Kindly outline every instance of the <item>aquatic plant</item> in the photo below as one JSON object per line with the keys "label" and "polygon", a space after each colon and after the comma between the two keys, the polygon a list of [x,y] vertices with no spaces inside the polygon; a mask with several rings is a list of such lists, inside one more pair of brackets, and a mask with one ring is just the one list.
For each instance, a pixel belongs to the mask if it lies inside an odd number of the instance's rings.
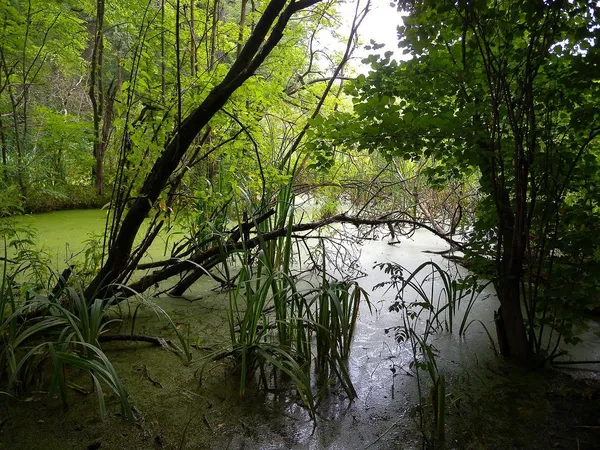
{"label": "aquatic plant", "polygon": [[[233,268],[224,253],[224,270],[228,281],[235,279],[235,287],[229,290],[229,302],[228,319],[231,343],[228,347],[210,355],[207,362],[218,360],[230,356],[234,358],[240,373],[240,396],[245,396],[248,380],[256,371],[260,371],[262,382],[267,385],[265,370],[267,365],[277,369],[289,377],[293,381],[299,395],[312,417],[314,417],[315,399],[312,392],[309,368],[311,356],[308,330],[296,316],[297,311],[306,311],[309,307],[306,299],[296,288],[296,284],[288,270],[291,256],[291,235],[282,241],[285,248],[283,252],[271,242],[261,242],[256,268],[251,264],[253,257],[249,251],[240,251],[235,256],[239,271],[234,277],[231,273]],[[270,311],[274,312],[275,318],[271,318]]]}
{"label": "aquatic plant", "polygon": [[[116,370],[102,349],[101,344],[110,328],[121,325],[121,320],[114,318],[121,306],[122,298],[112,297],[105,299],[96,298],[88,301],[81,287],[81,279],[89,276],[87,270],[94,258],[87,254],[83,272],[75,271],[73,265],[60,275],[52,272],[45,261],[30,252],[16,252],[14,256],[8,257],[8,245],[5,245],[0,284],[0,378],[6,386],[7,392],[18,396],[29,389],[32,384],[38,380],[48,379],[50,399],[57,397],[66,405],[68,384],[67,377],[88,374],[96,393],[101,416],[106,418],[105,389],[112,391],[119,400],[122,417],[127,420],[134,420],[127,393]],[[188,339],[163,309],[150,301],[138,295],[139,302],[134,311],[131,322],[132,338],[138,310],[142,307],[149,307],[160,316],[166,319],[176,335],[185,361],[189,362],[192,358]],[[35,279],[43,266],[52,275],[54,289],[45,289],[28,280]],[[21,240],[13,244],[18,248],[24,248],[32,243]],[[18,235],[6,233],[1,237],[6,244],[8,235],[17,241]]]}
{"label": "aquatic plant", "polygon": [[[57,284],[49,294],[41,294],[36,289],[43,291],[36,281],[42,272],[42,268],[51,273],[47,264],[38,253],[27,251],[32,242],[28,235],[24,238],[12,228],[6,228],[0,237],[5,242],[0,287],[0,379],[5,379],[8,392],[17,393],[27,388],[41,370],[50,374],[49,399],[56,395],[66,404],[66,367],[80,369],[89,374],[97,393],[101,416],[106,416],[103,386],[107,386],[119,398],[122,416],[131,421],[133,417],[126,392],[114,368],[100,347],[99,337],[114,320],[107,320],[106,313],[115,300],[95,300],[89,305],[81,290],[67,285],[67,280],[61,275],[53,274]],[[9,245],[16,249],[14,256],[8,257]]]}
{"label": "aquatic plant", "polygon": [[[307,344],[309,338],[307,330],[301,323],[291,318],[283,318],[294,308],[306,308],[305,298],[296,291],[293,282],[287,275],[280,272],[269,271],[262,260],[255,276],[251,277],[246,267],[241,269],[237,286],[230,294],[229,324],[231,339],[231,348],[227,351],[239,362],[240,376],[240,395],[244,396],[248,380],[256,369],[260,369],[261,374],[265,374],[265,364],[270,364],[283,372],[293,380],[300,396],[309,411],[314,411],[315,403],[312,393],[308,364],[310,360],[310,348]],[[274,305],[275,317],[273,321],[265,311],[270,304]]]}
{"label": "aquatic plant", "polygon": [[[49,288],[48,284],[52,281],[52,271],[49,266],[49,256],[42,250],[38,249],[35,245],[35,230],[30,227],[17,226],[11,219],[4,219],[0,221],[0,238],[3,244],[4,252],[2,256],[2,262],[7,263],[3,268],[3,274],[9,279],[14,282],[18,281],[23,295],[29,288],[38,289]],[[9,267],[11,273],[8,273]]]}
{"label": "aquatic plant", "polygon": [[[314,289],[306,280],[299,280],[293,269],[294,259],[298,257],[292,234],[294,222],[294,200],[291,180],[275,194],[274,214],[266,221],[253,224],[259,244],[257,249],[241,248],[231,256],[225,249],[227,235],[220,240],[223,268],[228,286],[234,286],[229,291],[229,321],[230,345],[210,355],[206,364],[228,357],[233,357],[240,375],[240,395],[244,396],[249,382],[258,373],[258,381],[268,387],[267,373],[272,373],[277,380],[277,371],[292,381],[297,392],[312,418],[314,418],[317,400],[331,384],[338,383],[352,401],[356,395],[346,364],[361,302],[368,301],[367,293],[354,282],[330,280],[325,265],[325,252],[322,250],[323,262],[316,280],[320,285]],[[253,205],[247,197],[243,209],[237,201],[234,205],[240,230],[245,220],[240,211],[259,209],[265,205]],[[277,239],[267,240],[262,236],[273,229],[286,229],[286,234]],[[314,384],[311,374],[313,368],[319,373]],[[299,285],[304,282],[307,288],[300,290]]]}
{"label": "aquatic plant", "polygon": [[[112,301],[96,300],[89,306],[81,293],[71,288],[61,293],[60,297],[51,297],[35,294],[22,306],[14,308],[11,314],[5,317],[0,328],[0,335],[3,341],[3,347],[0,357],[0,369],[8,378],[7,385],[9,389],[18,391],[25,388],[33,379],[39,368],[45,366],[44,362],[49,361],[50,366],[51,382],[49,393],[50,399],[57,395],[66,405],[66,368],[70,367],[80,369],[89,373],[94,385],[102,417],[106,416],[102,386],[106,386],[116,394],[119,400],[123,417],[128,420],[134,420],[126,392],[116,371],[100,347],[99,336],[112,321],[105,320],[106,312]],[[14,305],[14,298],[9,294],[9,301]],[[1,298],[0,304],[6,303],[6,298]]]}
{"label": "aquatic plant", "polygon": [[345,363],[350,354],[351,344],[355,329],[361,302],[365,302],[371,311],[371,305],[367,292],[355,282],[330,280],[327,273],[325,251],[322,251],[321,283],[314,301],[314,306],[310,308],[316,341],[318,379],[321,388],[326,387],[331,375],[339,382],[350,399],[354,399],[356,395],[351,379],[346,367]]}
{"label": "aquatic plant", "polygon": [[[446,331],[452,334],[458,323],[458,334],[463,337],[468,329],[475,321],[468,319],[472,308],[490,282],[481,282],[474,274],[459,279],[433,261],[429,261],[420,265],[405,278],[406,269],[398,264],[390,263],[382,263],[375,266],[390,276],[389,280],[376,285],[375,289],[383,288],[395,291],[394,298],[389,310],[401,313],[402,324],[385,332],[393,331],[396,339],[399,343],[407,342],[412,350],[413,359],[410,366],[415,372],[417,381],[420,401],[422,403],[422,381],[420,375],[422,371],[428,375],[430,386],[428,400],[431,411],[431,426],[428,425],[428,420],[424,413],[425,406],[421,403],[419,409],[420,425],[425,439],[432,442],[444,440],[445,432],[446,398],[445,375],[439,371],[436,360],[438,352],[429,341],[430,336],[437,332]],[[495,344],[484,322],[478,321],[484,329],[490,341],[490,344],[495,353]],[[436,292],[435,285],[441,282],[441,288]]]}
{"label": "aquatic plant", "polygon": [[[437,350],[428,340],[433,333],[442,329],[452,332],[460,301],[467,295],[458,289],[459,284],[435,262],[427,262],[422,264],[405,279],[404,275],[405,269],[397,263],[382,263],[375,266],[389,275],[390,279],[376,285],[374,289],[394,290],[394,300],[389,310],[401,313],[402,325],[386,330],[386,334],[393,330],[398,343],[408,343],[412,352],[412,361],[409,367],[415,371],[420,404],[418,410],[421,430],[426,441],[443,441],[445,437],[446,392],[444,375],[439,371],[436,360]],[[422,370],[428,375],[430,382],[429,402],[431,409],[431,426],[429,426],[423,402]],[[471,296],[465,315],[461,321],[460,334],[465,331],[465,323],[475,297]],[[443,287],[436,297],[434,287],[436,275],[441,279]],[[407,300],[407,294],[414,294],[414,301]],[[418,279],[424,272],[426,276],[421,280]]]}
{"label": "aquatic plant", "polygon": [[[131,317],[131,336],[133,336],[137,319],[137,315],[141,308],[148,307],[158,316],[166,320],[170,329],[174,332],[180,345],[178,348],[174,343],[169,343],[169,346],[173,346],[182,357],[185,364],[187,364],[191,362],[193,358],[191,351],[191,344],[189,336],[189,327],[186,328],[186,334],[184,334],[166,311],[158,305],[146,297],[136,292],[133,292],[133,296],[138,302]],[[121,285],[116,287],[126,290],[130,289],[123,285]],[[129,301],[126,299],[118,299],[120,308],[121,301]],[[167,347],[164,343],[160,344]]]}

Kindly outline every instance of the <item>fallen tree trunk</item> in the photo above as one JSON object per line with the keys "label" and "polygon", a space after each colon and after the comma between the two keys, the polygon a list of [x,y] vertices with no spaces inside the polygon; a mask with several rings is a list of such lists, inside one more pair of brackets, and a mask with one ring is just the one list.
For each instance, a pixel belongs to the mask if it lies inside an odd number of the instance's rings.
{"label": "fallen tree trunk", "polygon": [[[243,241],[226,243],[221,246],[216,245],[197,254],[192,258],[185,260],[167,260],[164,268],[145,276],[121,290],[120,294],[127,297],[142,293],[154,285],[175,276],[194,270],[194,282],[201,276],[228,256],[237,251],[252,249],[259,246],[261,242],[265,242],[286,236],[289,231],[287,227],[263,233],[253,238]],[[308,223],[302,223],[292,226],[292,233],[309,232],[337,223],[344,223],[359,226],[370,226],[374,227],[383,225],[408,226],[426,229],[458,248],[462,248],[462,244],[454,240],[451,236],[440,233],[432,227],[412,220],[387,218],[379,219],[371,219],[349,216],[345,214],[340,214],[322,220]],[[183,293],[181,289],[177,289],[178,295]],[[188,280],[186,289],[192,285]]]}

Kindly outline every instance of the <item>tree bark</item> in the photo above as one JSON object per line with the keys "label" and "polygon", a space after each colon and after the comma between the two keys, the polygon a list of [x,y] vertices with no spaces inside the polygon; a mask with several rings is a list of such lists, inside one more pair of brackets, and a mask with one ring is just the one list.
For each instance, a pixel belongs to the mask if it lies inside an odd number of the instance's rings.
{"label": "tree bark", "polygon": [[241,6],[239,26],[239,30],[237,50],[237,56],[241,53],[244,33],[244,29],[246,20],[247,12],[247,0],[241,0]]}
{"label": "tree bark", "polygon": [[[13,123],[14,127],[14,141],[17,152],[17,181],[23,198],[27,198],[27,188],[25,183],[24,174],[23,148],[24,140],[20,134],[19,129],[18,116],[17,103],[12,92],[12,90],[9,85],[9,95],[11,102]],[[24,122],[27,123],[27,118],[24,116]]]}
{"label": "tree bark", "polygon": [[7,146],[6,139],[4,131],[4,125],[0,116],[0,143],[2,155],[2,163],[3,167],[2,174],[2,178],[6,181],[8,181],[8,173],[7,150]]}
{"label": "tree bark", "polygon": [[511,277],[506,277],[505,281],[497,286],[497,294],[501,303],[501,307],[498,313],[503,325],[498,331],[498,340],[507,344],[506,354],[504,355],[521,362],[526,362],[530,360],[532,355],[531,344],[528,340],[521,305],[521,300],[520,277],[513,276]]}
{"label": "tree bark", "polygon": [[195,0],[190,0],[190,20],[189,24],[190,38],[190,72],[192,77],[196,75],[197,71],[197,47],[195,29]]}
{"label": "tree bark", "polygon": [[493,200],[498,218],[496,267],[497,277],[494,283],[497,295],[501,305],[496,317],[496,328],[501,349],[504,355],[520,362],[526,362],[530,360],[532,355],[532,348],[527,335],[521,305],[521,280],[523,269],[525,247],[522,235],[529,232],[523,228],[526,222],[518,215],[526,213],[524,208],[513,209],[510,195],[505,186],[505,181],[502,171],[498,169],[497,159],[501,152],[494,140],[480,143],[481,151],[488,157],[480,166],[481,173],[490,187],[490,194]]}
{"label": "tree bark", "polygon": [[212,20],[210,44],[209,70],[212,70],[215,63],[216,53],[216,42],[218,29],[219,15],[219,6],[220,0],[214,0],[212,14]]}
{"label": "tree bark", "polygon": [[161,3],[161,103],[164,107],[165,102],[166,92],[166,77],[165,44],[165,0],[162,0]]}

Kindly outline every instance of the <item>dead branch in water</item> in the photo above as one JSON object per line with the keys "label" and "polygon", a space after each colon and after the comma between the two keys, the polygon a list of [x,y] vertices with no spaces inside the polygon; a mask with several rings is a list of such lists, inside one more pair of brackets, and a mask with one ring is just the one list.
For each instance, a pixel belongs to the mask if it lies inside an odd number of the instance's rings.
{"label": "dead branch in water", "polygon": [[[263,233],[259,236],[244,241],[234,242],[230,240],[221,246],[216,245],[201,252],[186,260],[176,259],[170,259],[162,262],[163,268],[145,276],[121,290],[120,294],[129,297],[143,292],[155,285],[170,278],[193,270],[193,275],[194,282],[210,269],[223,260],[223,255],[229,255],[237,251],[252,249],[260,245],[261,241],[265,242],[286,236],[289,230],[285,227],[277,230]],[[422,228],[431,232],[457,248],[462,248],[462,244],[453,239],[451,235],[442,233],[430,226],[410,219],[396,219],[392,217],[387,217],[374,219],[351,216],[344,213],[317,221],[292,225],[292,233],[311,232],[333,224],[350,224],[358,228],[366,226],[374,227],[385,226],[391,227],[408,226],[414,229]],[[185,282],[186,288],[192,284]],[[176,291],[181,292],[181,288]]]}

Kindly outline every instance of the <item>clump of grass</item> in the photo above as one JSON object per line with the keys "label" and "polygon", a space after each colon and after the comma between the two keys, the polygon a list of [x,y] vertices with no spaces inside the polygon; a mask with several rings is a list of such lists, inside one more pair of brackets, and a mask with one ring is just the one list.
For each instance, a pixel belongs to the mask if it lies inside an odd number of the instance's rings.
{"label": "clump of grass", "polygon": [[[120,319],[114,319],[115,306],[120,305],[121,298],[86,298],[81,287],[97,272],[102,257],[100,240],[92,236],[83,255],[83,261],[79,260],[60,275],[51,271],[47,256],[36,249],[34,232],[30,229],[18,228],[8,219],[0,221],[0,240],[4,245],[0,260],[0,393],[15,399],[38,385],[48,386],[49,399],[59,398],[66,406],[67,397],[68,377],[82,375],[90,380],[92,390],[96,392],[101,418],[106,417],[105,391],[112,391],[119,400],[122,417],[126,420],[134,420],[127,392],[117,372],[101,347],[101,336],[116,326],[120,326]],[[177,335],[185,361],[190,362],[192,357],[188,340],[164,310],[141,296],[136,295],[140,301],[133,314],[132,335],[137,312],[141,306],[149,306],[159,315],[165,318]]]}
{"label": "clump of grass", "polygon": [[8,378],[7,388],[11,391],[18,392],[26,388],[33,379],[37,369],[45,364],[51,367],[50,399],[57,395],[66,405],[66,385],[67,367],[79,369],[89,373],[96,392],[102,417],[106,416],[103,392],[103,386],[107,387],[117,395],[120,403],[122,416],[128,420],[134,420],[127,394],[116,371],[100,347],[99,336],[112,321],[105,320],[107,310],[111,305],[111,301],[96,300],[89,306],[82,294],[74,289],[67,289],[61,296],[62,303],[56,298],[50,298],[35,293],[24,306],[16,307],[0,326],[0,335],[3,341],[3,349],[0,355],[0,368]]}
{"label": "clump of grass", "polygon": [[346,281],[329,280],[327,276],[325,257],[325,252],[323,252],[323,264],[321,276],[321,284],[315,300],[315,307],[311,308],[316,340],[318,379],[321,388],[326,387],[329,382],[335,380],[339,382],[350,399],[354,399],[357,396],[345,363],[350,354],[351,344],[357,321],[361,301],[365,301],[371,311],[371,306],[367,293],[356,282]]}
{"label": "clump of grass", "polygon": [[[236,278],[237,285],[229,292],[229,306],[228,319],[230,335],[230,344],[227,348],[213,354],[208,361],[218,360],[228,356],[234,357],[240,376],[240,396],[245,396],[248,382],[252,376],[258,373],[263,384],[268,385],[266,374],[269,367],[278,370],[292,380],[300,398],[313,418],[316,403],[311,388],[310,368],[311,352],[309,331],[297,313],[308,310],[309,306],[306,298],[296,288],[296,284],[290,274],[274,268],[273,259],[277,254],[264,242],[255,268],[249,264],[249,256],[247,252],[241,252],[236,255],[240,268]],[[223,264],[228,278],[232,279],[230,263]]]}
{"label": "clump of grass", "polygon": [[[395,289],[394,303],[390,306],[390,310],[401,313],[402,324],[385,332],[393,331],[397,342],[409,344],[413,357],[410,368],[415,372],[420,403],[418,408],[419,424],[425,442],[433,446],[436,440],[444,440],[445,408],[445,379],[438,369],[436,360],[437,350],[428,340],[437,322],[437,315],[433,301],[433,279],[430,294],[426,291],[423,282],[419,283],[416,277],[425,266],[419,266],[408,278],[404,280],[404,267],[394,263],[386,263],[375,266],[390,275],[390,280],[376,285],[374,289],[383,288],[388,290]],[[432,410],[430,418],[426,415],[426,406],[423,400],[423,383],[421,372],[428,374],[430,381],[429,404]],[[407,301],[405,295],[410,288],[416,292],[416,297],[414,301]],[[425,327],[421,331],[419,324],[425,322]]]}
{"label": "clump of grass", "polygon": [[[222,245],[223,270],[229,286],[235,279],[235,285],[229,292],[229,321],[230,345],[206,358],[208,363],[232,356],[240,375],[240,395],[245,396],[249,381],[255,379],[268,388],[268,374],[282,374],[284,379],[290,380],[312,419],[316,417],[316,405],[328,386],[338,383],[351,400],[357,397],[346,365],[357,320],[360,302],[368,301],[368,295],[356,283],[329,280],[324,263],[320,275],[320,288],[301,291],[292,267],[295,256],[292,229],[294,221],[294,200],[290,182],[276,194],[275,213],[267,222],[255,224],[256,235],[259,241],[258,252],[243,248],[231,257]],[[265,241],[264,234],[269,231],[282,228],[287,230],[285,235],[277,239]],[[239,206],[235,203],[238,224],[243,222]],[[319,371],[315,381],[312,377],[313,368]],[[244,210],[253,210],[250,204]]]}

